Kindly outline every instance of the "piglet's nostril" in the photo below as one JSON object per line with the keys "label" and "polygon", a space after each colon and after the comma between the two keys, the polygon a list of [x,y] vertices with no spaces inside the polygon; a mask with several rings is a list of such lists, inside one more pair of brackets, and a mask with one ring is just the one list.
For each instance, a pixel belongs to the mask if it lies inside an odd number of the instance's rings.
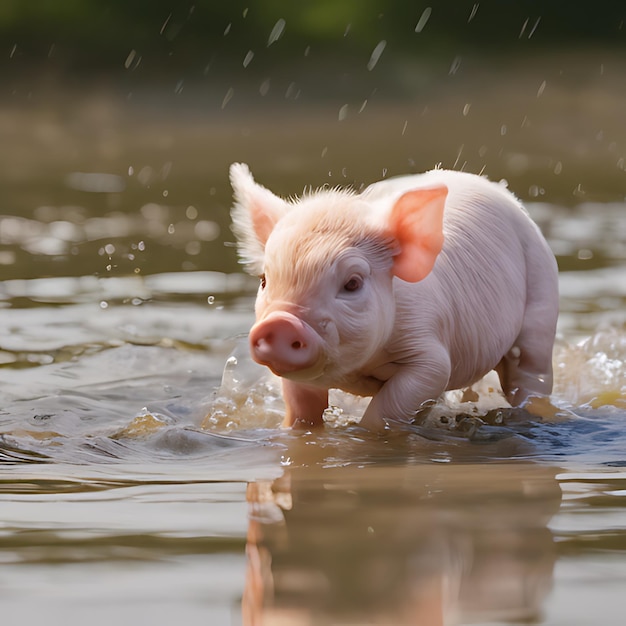
{"label": "piglet's nostril", "polygon": [[297,341],[292,342],[291,347],[295,350],[297,350],[305,347],[305,346],[301,341],[295,340]]}

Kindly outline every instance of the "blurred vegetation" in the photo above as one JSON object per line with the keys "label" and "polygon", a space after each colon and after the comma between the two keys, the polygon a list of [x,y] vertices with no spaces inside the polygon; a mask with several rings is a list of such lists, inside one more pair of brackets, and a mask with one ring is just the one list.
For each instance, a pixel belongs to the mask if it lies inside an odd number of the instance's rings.
{"label": "blurred vegetation", "polygon": [[0,39],[4,48],[0,61],[0,68],[9,76],[31,71],[66,76],[78,75],[111,76],[133,71],[136,79],[150,80],[182,71],[187,79],[201,79],[209,73],[226,73],[245,64],[251,73],[287,66],[304,56],[325,65],[329,58],[341,58],[343,62],[365,64],[379,42],[386,41],[384,54],[389,57],[436,59],[444,55],[473,52],[493,56],[503,53],[522,54],[547,48],[626,44],[626,3],[622,0],[604,0],[597,2],[498,0],[439,0],[435,2],[407,0],[232,0],[225,2],[213,0],[4,0],[0,1]]}

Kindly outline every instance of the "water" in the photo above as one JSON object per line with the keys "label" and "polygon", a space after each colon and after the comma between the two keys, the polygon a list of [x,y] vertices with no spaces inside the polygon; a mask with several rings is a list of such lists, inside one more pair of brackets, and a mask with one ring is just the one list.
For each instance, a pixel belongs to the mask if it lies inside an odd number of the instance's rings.
{"label": "water", "polygon": [[[349,104],[342,122],[336,118],[344,103],[252,113],[210,105],[126,103],[112,94],[6,102],[0,112],[5,147],[0,157],[0,603],[5,622],[64,624],[183,620],[189,624],[427,624],[460,623],[621,624],[626,568],[626,472],[626,222],[623,186],[623,96],[619,82],[609,91],[610,63],[598,98],[598,76],[577,93],[583,106],[596,106],[588,118],[569,107],[565,123],[559,116],[569,84],[550,77],[525,135],[518,128],[531,97],[502,86],[507,119],[494,114],[494,98],[469,89],[434,93],[428,115],[422,105],[387,103]],[[479,386],[472,401],[450,393],[420,426],[385,435],[367,434],[356,423],[364,404],[337,392],[323,434],[281,432],[282,403],[277,382],[247,358],[244,336],[251,323],[255,281],[239,273],[228,229],[227,165],[234,160],[249,161],[259,181],[284,194],[295,193],[308,184],[366,183],[382,176],[429,168],[438,161],[507,179],[546,234],[560,264],[561,313],[554,357],[556,381],[551,403],[536,404],[530,413],[504,407],[491,379]],[[537,99],[537,74],[514,83]]]}

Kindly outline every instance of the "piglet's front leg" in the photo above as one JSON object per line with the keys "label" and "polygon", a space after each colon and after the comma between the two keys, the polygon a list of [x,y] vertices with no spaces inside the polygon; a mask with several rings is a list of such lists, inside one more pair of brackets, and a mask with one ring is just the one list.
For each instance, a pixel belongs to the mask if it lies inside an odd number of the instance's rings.
{"label": "piglet's front leg", "polygon": [[395,422],[410,422],[423,403],[432,400],[436,400],[446,388],[450,377],[451,367],[449,356],[444,347],[440,346],[434,349],[415,362],[405,364],[390,378],[386,381],[379,392],[374,396],[360,421],[360,425],[372,431],[380,432]]}
{"label": "piglet's front leg", "polygon": [[328,390],[296,382],[283,378],[282,383],[283,396],[286,406],[286,415],[282,425],[285,427],[291,427],[304,429],[319,427],[323,425],[323,414],[328,405]]}

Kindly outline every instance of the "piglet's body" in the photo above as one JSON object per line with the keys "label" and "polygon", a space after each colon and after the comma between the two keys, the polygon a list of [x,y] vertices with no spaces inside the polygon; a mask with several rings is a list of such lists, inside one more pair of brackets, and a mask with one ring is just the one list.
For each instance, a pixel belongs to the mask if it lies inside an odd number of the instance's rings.
{"label": "piglet's body", "polygon": [[531,395],[550,394],[552,386],[552,352],[558,308],[557,270],[555,260],[543,237],[517,199],[502,186],[475,175],[443,170],[386,180],[372,185],[359,194],[338,190],[322,190],[288,203],[254,182],[246,165],[236,164],[231,167],[231,179],[235,193],[233,225],[239,244],[240,256],[250,272],[262,277],[256,304],[256,322],[250,333],[251,356],[283,378],[283,393],[287,409],[285,425],[320,425],[331,387],[372,398],[360,424],[377,430],[394,421],[409,421],[423,402],[439,397],[443,391],[471,385],[493,368],[498,372],[505,395],[512,404],[519,405]]}

